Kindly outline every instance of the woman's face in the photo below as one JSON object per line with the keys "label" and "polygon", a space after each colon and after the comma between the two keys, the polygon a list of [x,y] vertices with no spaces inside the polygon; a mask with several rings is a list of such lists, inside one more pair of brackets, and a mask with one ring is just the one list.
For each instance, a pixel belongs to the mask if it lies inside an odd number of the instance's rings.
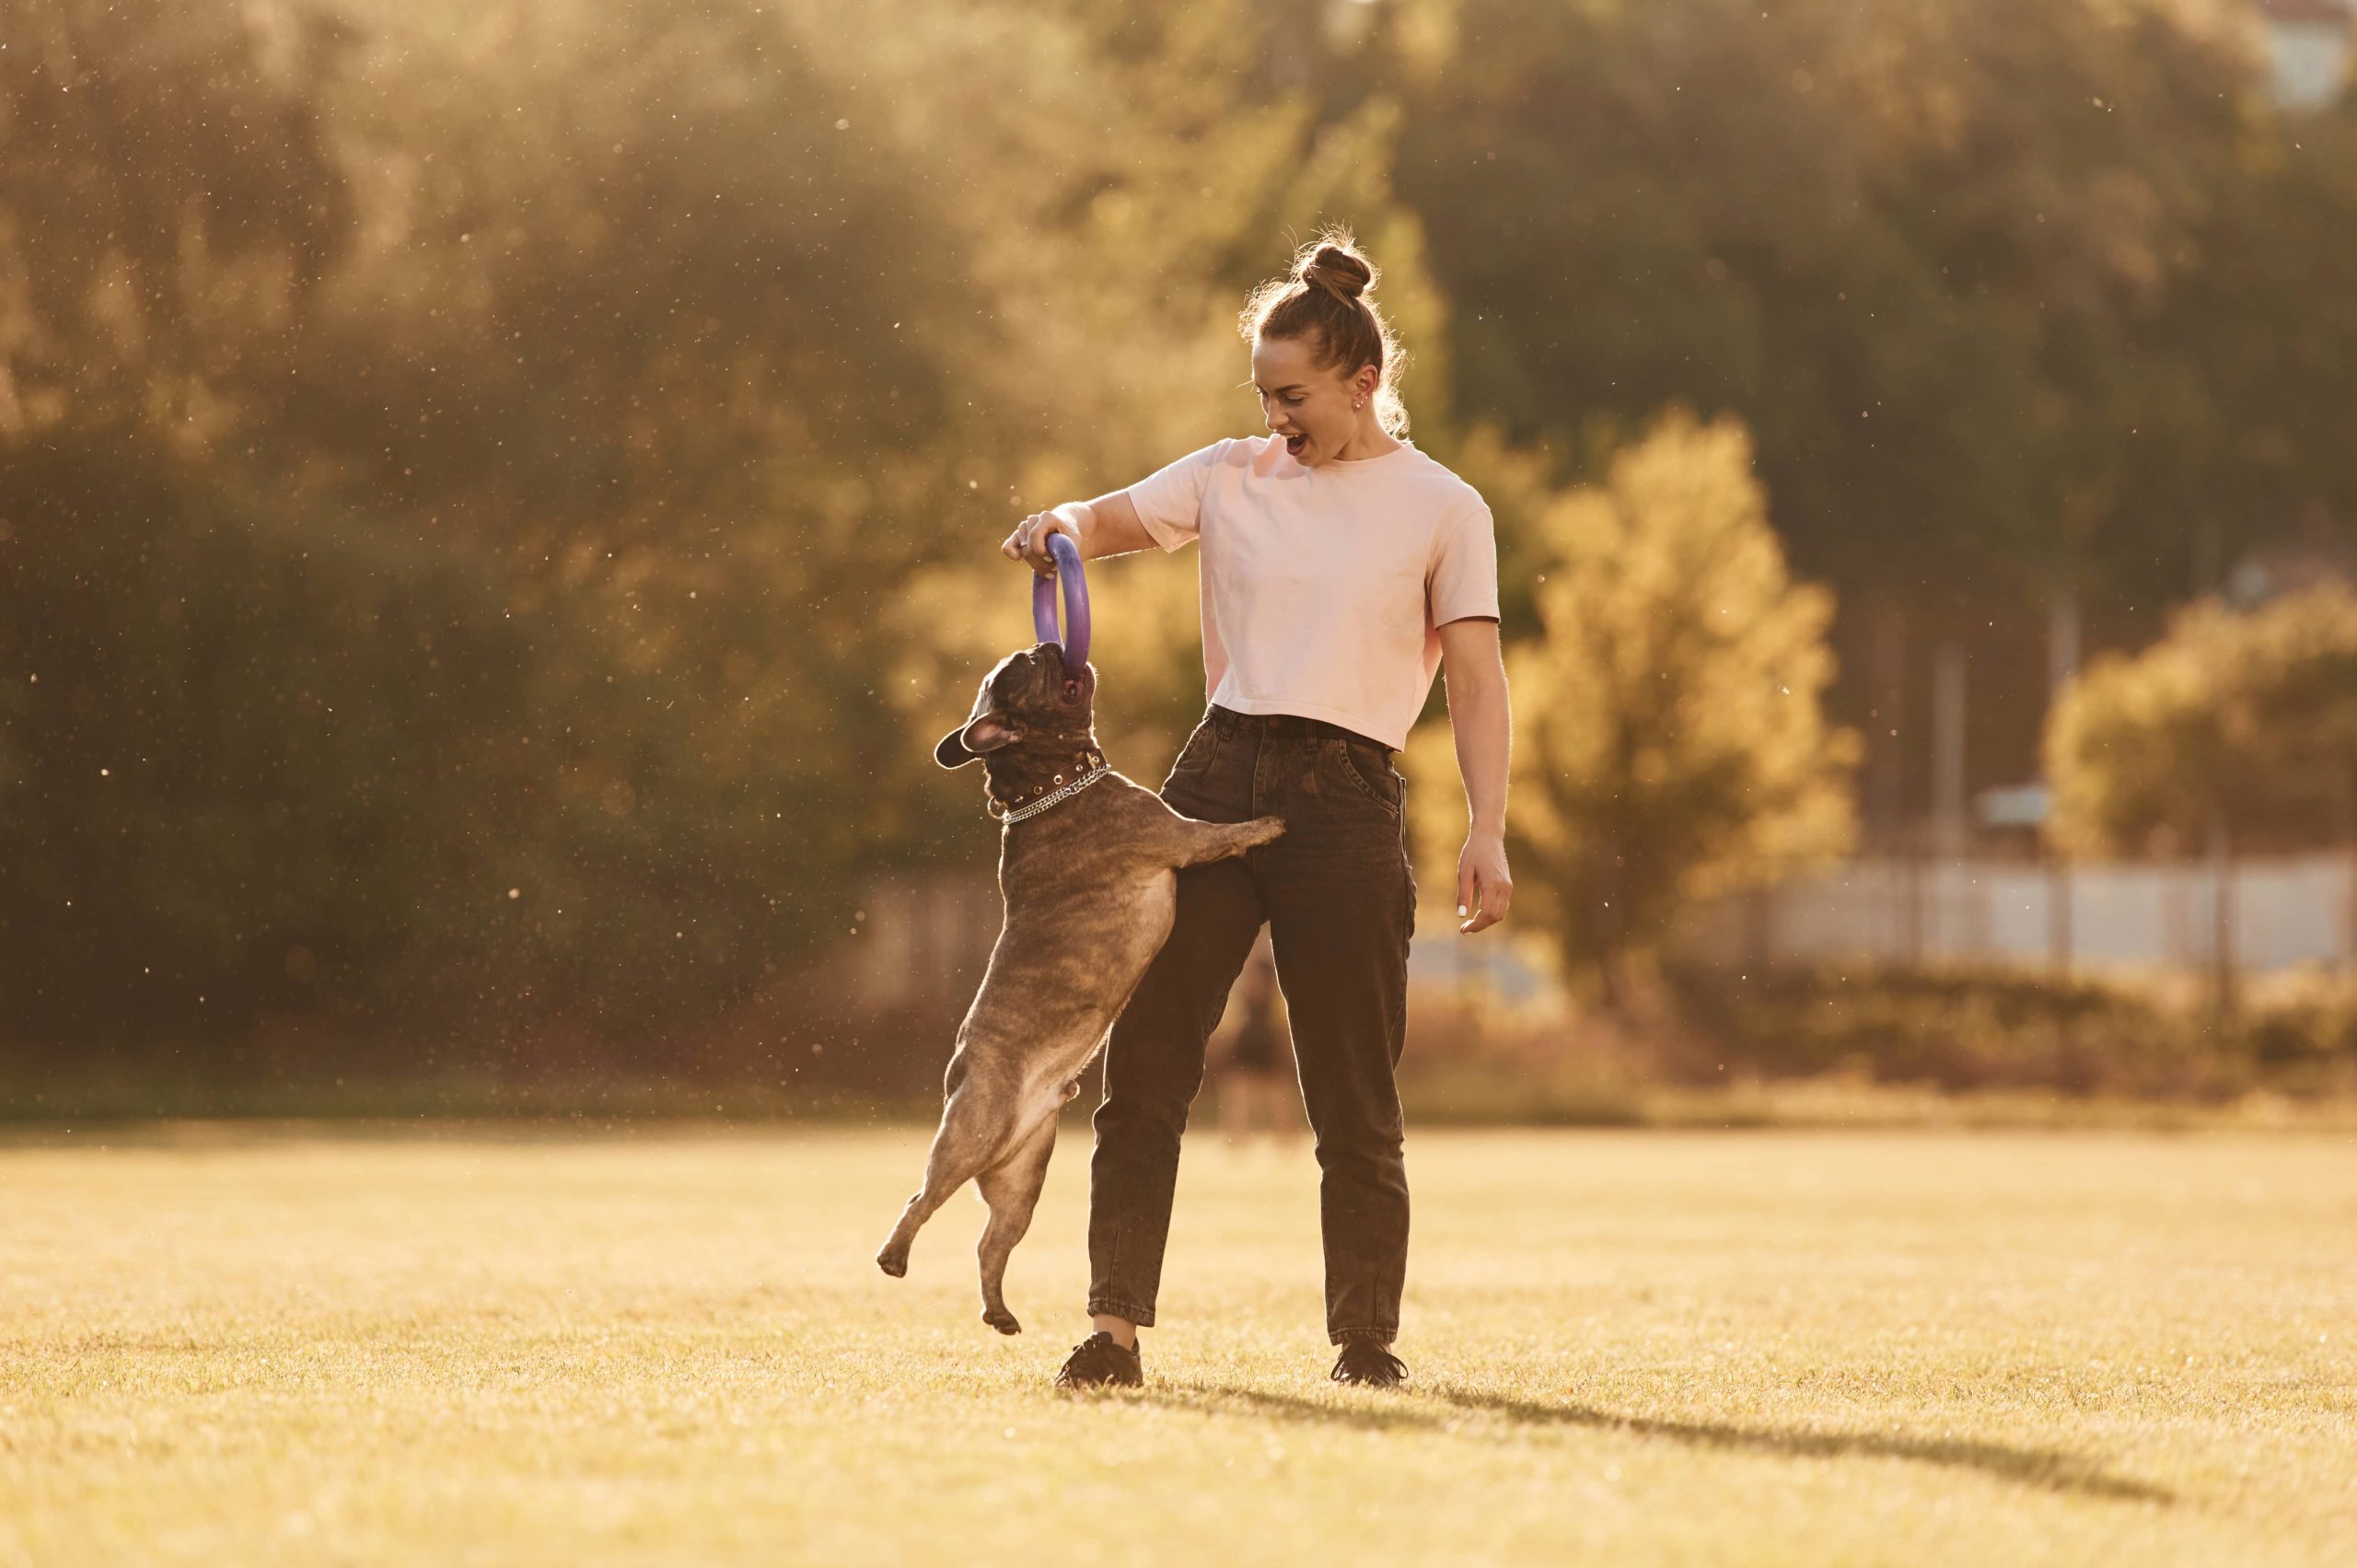
{"label": "woman's face", "polygon": [[1373,366],[1363,366],[1353,377],[1315,365],[1308,339],[1256,339],[1251,356],[1253,377],[1269,429],[1285,438],[1289,452],[1309,467],[1332,459],[1361,432],[1361,411],[1353,407],[1353,401],[1370,395],[1379,376]]}

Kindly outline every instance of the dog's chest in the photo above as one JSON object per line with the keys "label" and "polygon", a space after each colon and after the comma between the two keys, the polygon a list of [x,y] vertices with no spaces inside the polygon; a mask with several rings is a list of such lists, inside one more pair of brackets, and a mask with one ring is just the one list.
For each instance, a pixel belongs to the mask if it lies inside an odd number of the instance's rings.
{"label": "dog's chest", "polygon": [[1177,905],[1177,874],[1173,868],[1163,867],[1137,873],[1124,878],[1119,891],[1109,900],[1110,919],[1104,923],[1109,978],[1119,977],[1115,983],[1134,984],[1162,947],[1174,926]]}

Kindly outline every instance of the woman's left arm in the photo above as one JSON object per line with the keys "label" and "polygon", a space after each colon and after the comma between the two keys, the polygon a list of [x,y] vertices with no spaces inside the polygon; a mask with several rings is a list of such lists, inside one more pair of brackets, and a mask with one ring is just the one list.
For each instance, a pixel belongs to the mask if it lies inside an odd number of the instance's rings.
{"label": "woman's left arm", "polygon": [[1510,746],[1509,703],[1496,621],[1467,617],[1440,625],[1446,698],[1457,753],[1469,807],[1470,826],[1458,867],[1457,901],[1461,933],[1471,935],[1505,918],[1513,895],[1504,843]]}

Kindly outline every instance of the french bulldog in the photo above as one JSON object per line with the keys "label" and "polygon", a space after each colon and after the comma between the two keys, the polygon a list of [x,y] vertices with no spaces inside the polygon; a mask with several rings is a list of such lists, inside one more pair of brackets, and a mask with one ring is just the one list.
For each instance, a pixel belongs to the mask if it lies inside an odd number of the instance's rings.
{"label": "french bulldog", "polygon": [[903,1276],[914,1234],[967,1180],[973,1179],[991,1214],[978,1248],[984,1320],[1005,1335],[1021,1331],[1002,1294],[1005,1263],[1030,1224],[1056,1135],[1058,1116],[1170,932],[1176,912],[1177,869],[1239,854],[1281,837],[1284,823],[1276,816],[1222,825],[1179,816],[1152,790],[1107,767],[1094,733],[1095,668],[1066,670],[1061,645],[1045,641],[1004,658],[981,683],[970,717],[938,741],[934,757],[946,769],[983,761],[990,800],[985,811],[1003,822],[998,875],[1004,917],[978,993],[959,1027],[946,1076],[946,1106],[923,1179],[876,1260],[887,1275]]}

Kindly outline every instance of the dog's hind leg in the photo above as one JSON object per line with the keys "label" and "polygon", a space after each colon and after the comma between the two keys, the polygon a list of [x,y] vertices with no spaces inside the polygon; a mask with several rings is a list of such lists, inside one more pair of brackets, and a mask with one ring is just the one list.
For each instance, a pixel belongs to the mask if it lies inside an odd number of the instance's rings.
{"label": "dog's hind leg", "polygon": [[876,1260],[882,1272],[896,1278],[905,1274],[910,1249],[918,1229],[965,1183],[998,1163],[1007,1149],[1010,1130],[1018,1122],[1017,1086],[995,1082],[993,1074],[967,1074],[946,1100],[943,1120],[929,1154],[923,1186],[910,1200],[894,1230]]}
{"label": "dog's hind leg", "polygon": [[978,1246],[984,1320],[1003,1334],[1020,1333],[1021,1324],[1004,1304],[1003,1279],[1012,1251],[1028,1231],[1044,1180],[1057,1132],[1058,1117],[1051,1108],[1003,1160],[976,1179],[991,1216]]}

